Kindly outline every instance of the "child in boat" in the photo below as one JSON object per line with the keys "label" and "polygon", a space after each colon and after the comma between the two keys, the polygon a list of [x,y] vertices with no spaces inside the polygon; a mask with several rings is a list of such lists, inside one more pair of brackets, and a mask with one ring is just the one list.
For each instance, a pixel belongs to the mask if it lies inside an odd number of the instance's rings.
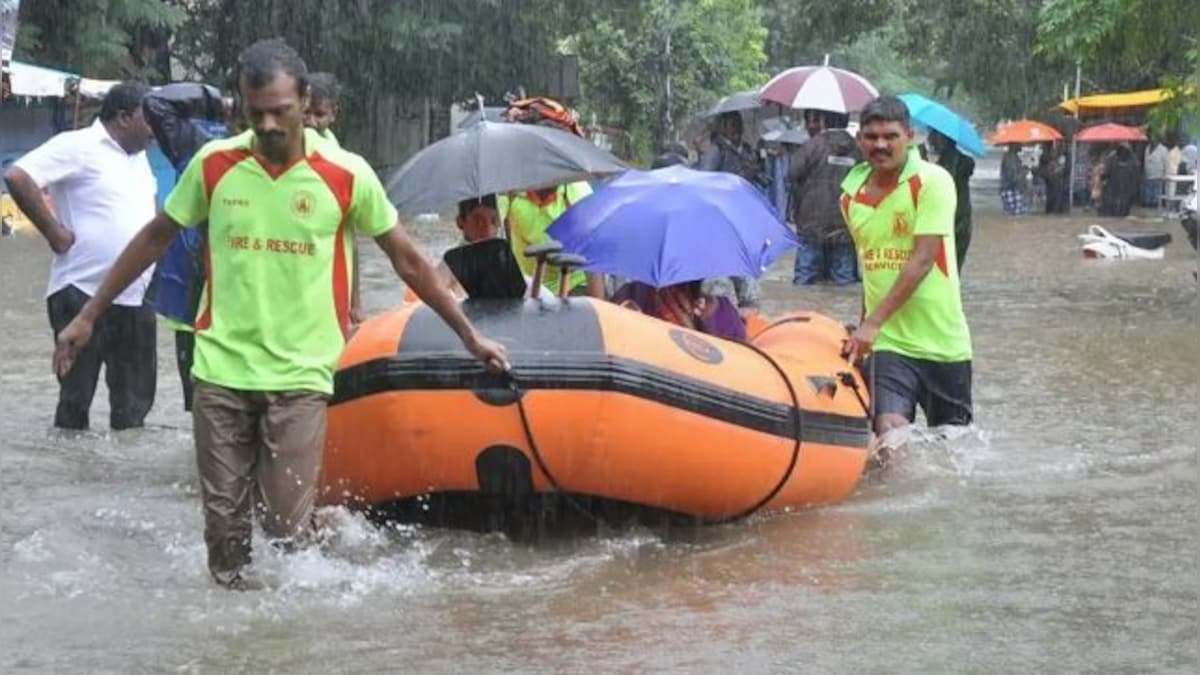
{"label": "child in boat", "polygon": [[[499,238],[499,222],[497,212],[497,201],[494,195],[489,194],[478,198],[470,198],[459,202],[456,223],[463,237],[462,246]],[[438,263],[437,270],[448,288],[460,299],[465,299],[468,294],[444,260]],[[544,286],[540,292],[541,299],[548,300],[556,297]],[[531,283],[531,279],[525,276],[526,284]]]}
{"label": "child in boat", "polygon": [[746,340],[746,327],[736,308],[728,298],[702,294],[700,281],[685,282],[657,289],[642,282],[632,281],[619,288],[612,298],[612,302],[674,324],[725,339],[740,341]]}

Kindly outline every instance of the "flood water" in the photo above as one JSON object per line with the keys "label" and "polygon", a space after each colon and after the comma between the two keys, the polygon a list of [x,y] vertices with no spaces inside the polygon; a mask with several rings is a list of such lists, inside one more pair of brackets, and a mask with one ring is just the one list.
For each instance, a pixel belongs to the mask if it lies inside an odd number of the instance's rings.
{"label": "flood water", "polygon": [[[259,546],[255,563],[272,589],[242,594],[220,590],[207,578],[189,418],[183,415],[167,330],[161,331],[159,397],[145,430],[108,434],[105,387],[98,390],[89,434],[61,434],[50,429],[57,388],[50,373],[51,344],[43,297],[49,253],[39,240],[21,236],[0,241],[0,660],[2,672],[359,672],[432,671],[939,672],[1194,672],[1200,669],[1200,599],[1197,440],[1200,436],[1200,291],[1191,276],[1196,261],[1175,222],[1130,221],[1126,229],[1167,229],[1176,237],[1164,261],[1084,261],[1074,237],[1096,218],[998,217],[993,192],[977,195],[977,230],[965,272],[964,299],[974,338],[977,431],[955,440],[918,439],[887,475],[865,483],[842,505],[701,530],[637,531],[519,544],[503,537],[415,527],[377,528],[345,512],[326,546],[288,557]],[[789,259],[770,272],[767,311],[814,307],[848,322],[857,318],[856,290],[791,288]],[[402,292],[378,253],[367,254],[364,291],[369,308],[379,310],[399,302]],[[420,237],[435,250],[451,244],[452,231],[425,229]]]}

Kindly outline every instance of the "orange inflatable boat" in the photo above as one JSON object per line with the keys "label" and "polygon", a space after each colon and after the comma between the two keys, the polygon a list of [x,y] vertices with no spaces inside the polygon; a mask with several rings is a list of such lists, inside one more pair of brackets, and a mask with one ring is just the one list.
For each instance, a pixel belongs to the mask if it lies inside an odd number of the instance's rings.
{"label": "orange inflatable boat", "polygon": [[513,370],[510,377],[487,373],[471,358],[448,327],[427,307],[416,303],[368,320],[351,339],[339,364],[330,408],[323,474],[322,502],[380,506],[458,494],[511,502],[544,495],[635,505],[707,521],[729,520],[762,511],[831,503],[843,499],[854,487],[864,467],[868,437],[864,384],[839,354],[846,332],[842,325],[818,314],[793,314],[755,330],[750,344],[729,342],[681,328],[605,302],[575,297],[562,303],[527,300],[470,300],[462,307],[482,333],[507,345]]}

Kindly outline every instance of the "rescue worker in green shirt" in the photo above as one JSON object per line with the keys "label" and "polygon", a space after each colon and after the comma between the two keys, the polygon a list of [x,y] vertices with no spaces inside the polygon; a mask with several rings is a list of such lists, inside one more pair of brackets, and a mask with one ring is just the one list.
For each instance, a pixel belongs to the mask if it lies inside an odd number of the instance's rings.
{"label": "rescue worker in green shirt", "polygon": [[971,424],[973,418],[971,388],[973,347],[961,302],[955,242],[956,187],[953,178],[943,168],[921,159],[912,143],[913,135],[907,105],[893,96],[874,99],[862,112],[858,141],[865,161],[853,168],[842,183],[841,207],[857,249],[863,276],[863,315],[860,325],[847,340],[847,351],[852,362],[869,355],[874,410],[874,429],[886,446],[886,432],[913,423],[917,406],[921,407],[930,427]]}
{"label": "rescue worker in green shirt", "polygon": [[[531,246],[549,241],[549,237],[546,233],[551,224],[572,205],[591,195],[592,190],[588,183],[580,181],[542,190],[521,192],[498,200],[500,220],[505,223],[506,231],[515,257],[524,274],[531,277],[534,273],[535,262],[524,255],[524,251]],[[603,275],[576,270],[569,274],[568,287],[570,294],[605,298]],[[558,269],[546,266],[543,283],[552,292],[557,293],[560,281]]]}
{"label": "rescue worker in green shirt", "polygon": [[54,363],[57,373],[66,373],[91,337],[95,323],[119,292],[155,261],[180,230],[207,219],[207,272],[195,329],[193,428],[203,505],[209,571],[217,582],[233,590],[255,586],[243,573],[250,561],[252,505],[257,503],[265,533],[286,546],[309,541],[334,370],[350,329],[349,252],[347,241],[357,231],[374,238],[400,276],[459,335],[467,352],[494,372],[508,369],[505,347],[478,334],[433,267],[408,237],[372,168],[360,157],[334,146],[303,126],[308,100],[308,73],[302,58],[279,38],[255,42],[238,57],[239,85],[251,131],[207,144],[193,157],[162,210],[129,242],[93,297],[58,335]]}
{"label": "rescue worker in green shirt", "polygon": [[[309,101],[305,116],[305,125],[313,129],[326,141],[340,148],[340,143],[332,128],[337,121],[340,111],[340,84],[335,76],[328,72],[316,72],[309,75]],[[361,260],[357,242],[352,239],[350,243],[353,249],[351,275],[351,300],[350,317],[352,325],[356,326],[366,319],[366,314],[361,304]]]}
{"label": "rescue worker in green shirt", "polygon": [[[524,254],[528,247],[550,241],[546,231],[554,221],[573,205],[593,194],[588,182],[580,181],[539,190],[523,191],[501,196],[497,199],[498,214],[518,264],[526,277],[534,274],[535,262]],[[584,134],[575,111],[554,100],[540,97],[511,100],[504,116],[512,123],[533,124],[551,127],[583,138]],[[587,295],[601,299],[605,297],[604,275],[576,270],[568,278],[568,288],[571,295]],[[559,270],[548,266],[542,283],[552,292],[557,293],[560,287]]]}
{"label": "rescue worker in green shirt", "polygon": [[333,73],[323,72],[317,72],[310,75],[310,93],[309,102],[305,117],[306,126],[314,129],[324,139],[340,147],[339,142],[331,127],[336,123],[340,112],[339,98],[340,94],[340,85]]}

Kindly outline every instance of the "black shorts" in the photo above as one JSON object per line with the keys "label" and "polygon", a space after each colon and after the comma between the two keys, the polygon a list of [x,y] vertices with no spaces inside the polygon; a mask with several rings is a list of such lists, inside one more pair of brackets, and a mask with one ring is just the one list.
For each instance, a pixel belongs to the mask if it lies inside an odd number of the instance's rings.
{"label": "black shorts", "polygon": [[911,422],[915,419],[916,406],[920,404],[929,427],[948,425],[968,425],[973,421],[971,390],[972,370],[970,361],[944,363],[912,358],[889,352],[875,352],[864,366],[864,372],[869,378],[873,370],[875,381],[871,383],[876,415],[888,413],[901,415]]}

